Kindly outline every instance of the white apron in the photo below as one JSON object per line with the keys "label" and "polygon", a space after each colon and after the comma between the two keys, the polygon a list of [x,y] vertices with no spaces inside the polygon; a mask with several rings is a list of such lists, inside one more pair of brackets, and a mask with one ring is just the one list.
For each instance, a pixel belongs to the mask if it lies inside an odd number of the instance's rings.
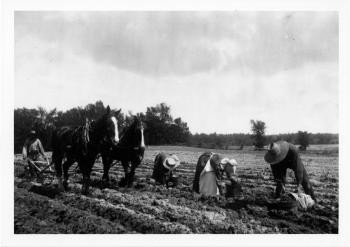
{"label": "white apron", "polygon": [[211,165],[210,166],[211,155],[209,159],[207,162],[205,167],[202,171],[200,175],[199,186],[199,193],[205,195],[219,195],[219,189],[216,182],[216,175]]}

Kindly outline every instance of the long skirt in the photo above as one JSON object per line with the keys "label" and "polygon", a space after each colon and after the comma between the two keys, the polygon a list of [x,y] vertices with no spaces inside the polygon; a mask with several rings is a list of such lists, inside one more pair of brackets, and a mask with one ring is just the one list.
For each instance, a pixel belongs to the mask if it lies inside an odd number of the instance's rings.
{"label": "long skirt", "polygon": [[199,190],[200,194],[207,195],[219,195],[219,190],[216,181],[216,176],[214,172],[213,171],[207,172],[203,171],[200,176],[199,186]]}

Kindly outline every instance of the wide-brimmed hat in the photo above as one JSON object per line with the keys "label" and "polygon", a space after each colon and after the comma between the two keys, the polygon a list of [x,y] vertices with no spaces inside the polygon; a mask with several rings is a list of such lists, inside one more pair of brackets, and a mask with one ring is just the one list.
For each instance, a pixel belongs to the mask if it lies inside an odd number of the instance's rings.
{"label": "wide-brimmed hat", "polygon": [[220,164],[226,165],[227,164],[233,166],[237,166],[237,161],[235,159],[223,158],[220,162]]}
{"label": "wide-brimmed hat", "polygon": [[174,169],[178,166],[180,165],[180,161],[176,155],[171,155],[165,159],[163,163],[163,166],[168,169],[170,170]]}
{"label": "wide-brimmed hat", "polygon": [[285,159],[289,150],[289,146],[288,142],[284,141],[279,141],[277,142],[271,143],[267,152],[264,157],[265,161],[270,164],[275,164],[280,162]]}

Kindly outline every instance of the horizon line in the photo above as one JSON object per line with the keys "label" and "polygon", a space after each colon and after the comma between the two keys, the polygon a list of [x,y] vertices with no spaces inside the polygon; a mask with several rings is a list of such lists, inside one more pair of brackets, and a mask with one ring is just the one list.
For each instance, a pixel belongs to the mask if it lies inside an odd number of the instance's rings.
{"label": "horizon line", "polygon": [[[75,106],[68,108],[64,110],[60,110],[56,107],[55,107],[51,109],[38,105],[35,107],[30,107],[24,106],[18,107],[14,107],[14,111],[18,109],[24,108],[29,109],[37,109],[40,107],[44,108],[45,110],[50,111],[56,109],[56,111],[60,111],[64,112],[70,110],[74,108],[80,108],[84,109],[88,104],[94,104],[99,101],[101,101],[104,105],[104,107],[110,106],[112,110],[117,109],[108,104],[105,105],[103,101],[101,100],[97,100],[97,101],[93,103],[89,103],[84,106]],[[253,135],[249,132],[247,133],[241,132],[228,132],[224,133],[220,132],[209,132],[211,133],[194,131],[189,130],[191,135],[202,135],[200,134],[210,135],[214,134],[221,135],[236,135],[236,134]],[[298,130],[301,131],[305,131],[309,134],[327,134],[338,135],[339,137],[339,132],[314,132],[306,130]],[[299,132],[295,131],[297,132],[284,132],[265,134],[265,136],[282,135],[292,134],[296,134]],[[127,115],[130,113],[130,110],[124,111],[120,111]],[[187,123],[184,118],[183,120],[182,117],[179,117],[186,123]],[[135,115],[139,113],[146,113],[144,112],[137,112]],[[159,104],[164,103],[166,102],[160,102],[162,103],[157,103]],[[189,125],[188,128],[190,129]],[[172,117],[175,118],[177,117]]]}

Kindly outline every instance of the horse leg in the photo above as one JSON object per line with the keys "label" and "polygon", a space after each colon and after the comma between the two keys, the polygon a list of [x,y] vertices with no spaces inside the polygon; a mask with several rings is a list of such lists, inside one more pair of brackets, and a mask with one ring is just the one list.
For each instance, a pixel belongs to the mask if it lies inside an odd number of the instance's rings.
{"label": "horse leg", "polygon": [[129,176],[129,162],[127,161],[122,161],[122,165],[124,169],[124,173],[125,175],[123,179],[121,180],[119,185],[122,187],[124,187],[128,184]]}
{"label": "horse leg", "polygon": [[131,187],[133,183],[135,173],[135,169],[138,167],[139,163],[137,162],[132,162],[130,171],[128,176],[127,185],[129,187]]}
{"label": "horse leg", "polygon": [[103,166],[104,173],[103,174],[102,180],[105,187],[109,187],[109,170],[111,166],[112,162],[112,159],[109,158],[105,156],[102,156]]}
{"label": "horse leg", "polygon": [[58,186],[59,190],[64,191],[64,187],[62,181],[62,163],[63,155],[61,154],[59,154],[54,151],[52,155],[52,161],[54,164],[56,175],[56,176],[58,180]]}
{"label": "horse leg", "polygon": [[74,160],[70,158],[66,158],[68,159],[63,163],[63,171],[64,175],[63,173],[64,178],[63,182],[63,186],[66,191],[68,190],[68,179],[69,175],[68,173],[69,169],[74,162]]}
{"label": "horse leg", "polygon": [[90,177],[90,176],[94,162],[95,161],[85,162],[85,165],[83,162],[79,162],[79,167],[81,170],[83,174],[83,180],[82,193],[83,195],[87,195],[89,193]]}

